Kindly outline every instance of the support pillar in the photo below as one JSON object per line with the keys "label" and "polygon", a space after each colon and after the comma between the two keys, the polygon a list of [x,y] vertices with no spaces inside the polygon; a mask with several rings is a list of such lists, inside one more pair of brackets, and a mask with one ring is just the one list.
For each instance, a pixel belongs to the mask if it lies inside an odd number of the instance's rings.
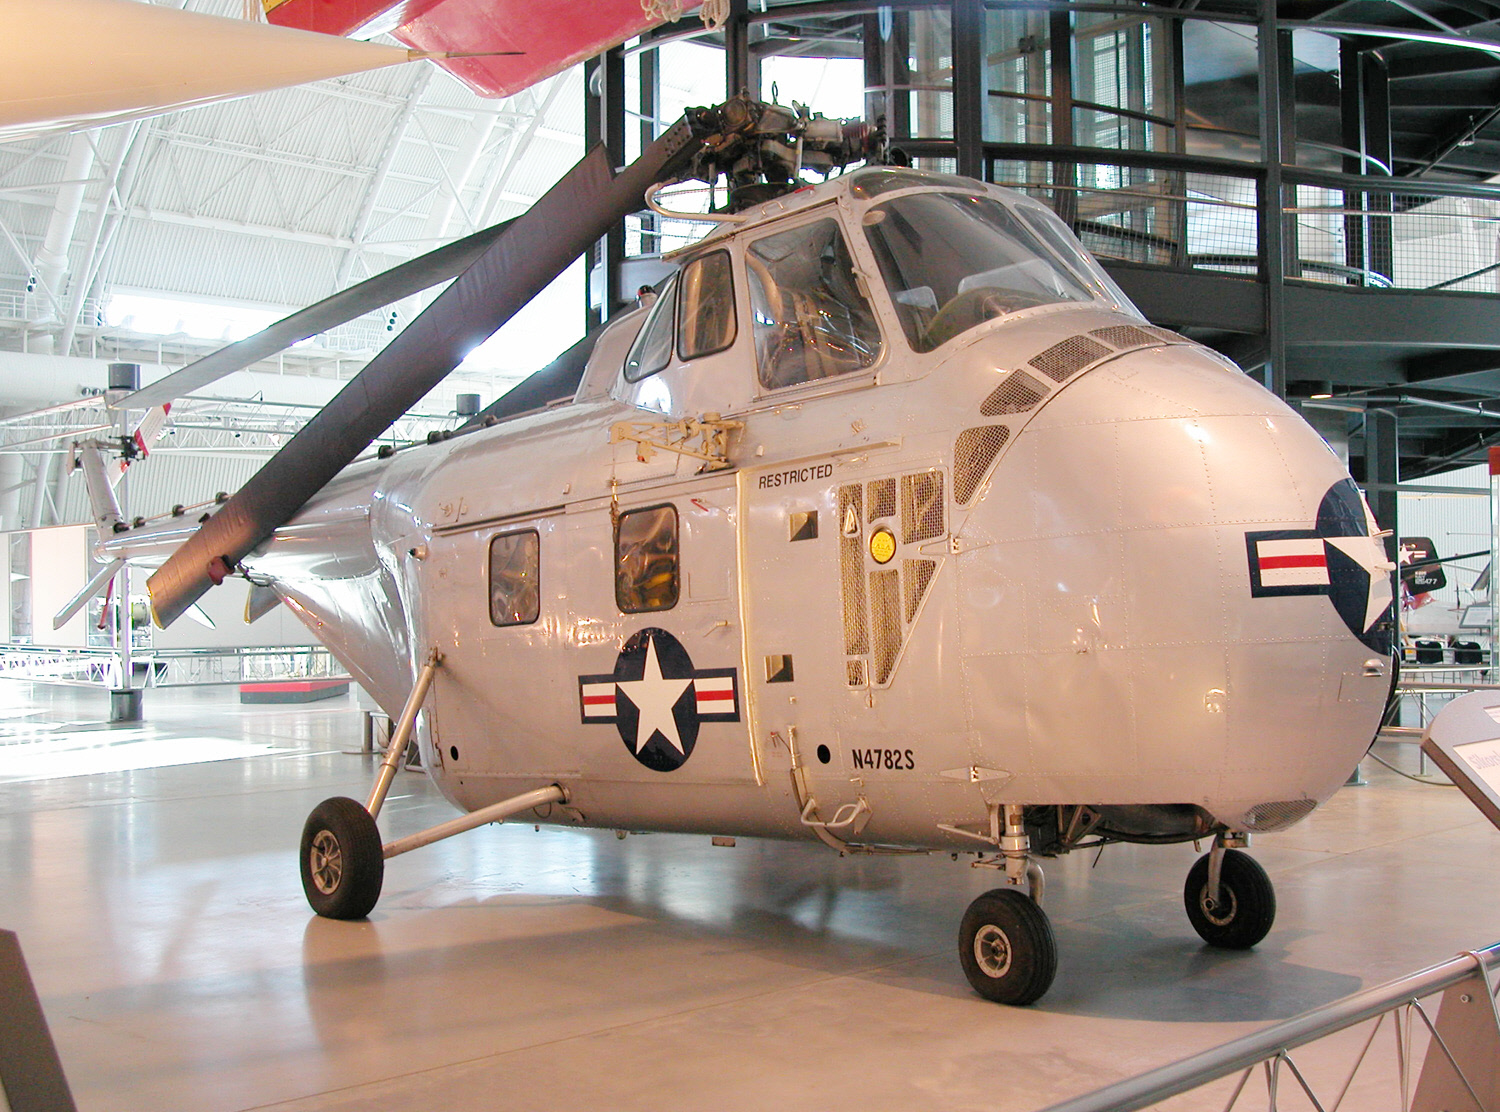
{"label": "support pillar", "polygon": [[1259,272],[1266,289],[1264,322],[1266,341],[1266,361],[1263,371],[1263,384],[1280,398],[1286,397],[1284,279],[1286,271],[1285,234],[1285,192],[1282,175],[1284,133],[1281,72],[1283,54],[1277,29],[1276,0],[1261,0],[1261,17],[1258,30],[1259,90],[1261,113],[1261,158],[1265,170],[1258,202]]}
{"label": "support pillar", "polygon": [[957,150],[958,174],[978,179],[984,179],[983,127],[986,97],[983,46],[984,10],[982,0],[954,0],[952,14],[954,113],[954,137]]}

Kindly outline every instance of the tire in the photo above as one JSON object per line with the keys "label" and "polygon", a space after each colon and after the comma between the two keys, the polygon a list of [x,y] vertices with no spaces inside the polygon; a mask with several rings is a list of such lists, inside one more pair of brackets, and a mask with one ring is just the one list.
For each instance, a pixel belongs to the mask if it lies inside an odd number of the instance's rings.
{"label": "tire", "polygon": [[300,854],[301,877],[305,895],[313,911],[321,917],[346,920],[365,918],[375,905],[382,889],[384,861],[381,838],[375,821],[362,804],[345,797],[333,797],[319,804],[309,815],[302,834]]}
{"label": "tire", "polygon": [[995,889],[974,899],[961,920],[958,943],[960,963],[971,986],[979,995],[999,1003],[1023,1007],[1036,1001],[1050,988],[1057,970],[1057,947],[1048,917],[1030,897],[1015,889]]}
{"label": "tire", "polygon": [[1226,949],[1249,949],[1264,939],[1273,925],[1276,911],[1274,889],[1270,878],[1256,860],[1239,850],[1225,850],[1220,879],[1220,906],[1214,907],[1208,905],[1208,876],[1210,855],[1202,856],[1189,871],[1184,890],[1184,901],[1187,915],[1195,930],[1210,946]]}

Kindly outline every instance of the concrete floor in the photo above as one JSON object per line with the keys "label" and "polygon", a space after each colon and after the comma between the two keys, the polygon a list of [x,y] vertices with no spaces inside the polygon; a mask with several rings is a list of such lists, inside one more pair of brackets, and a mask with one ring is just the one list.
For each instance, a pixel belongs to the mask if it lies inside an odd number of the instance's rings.
{"label": "concrete floor", "polygon": [[[965,903],[997,879],[945,857],[842,859],[815,847],[752,842],[716,849],[703,837],[485,828],[390,862],[382,901],[368,922],[340,923],[312,917],[302,897],[294,855],[305,814],[325,796],[367,794],[370,762],[340,750],[358,747],[359,716],[347,699],[290,708],[239,707],[230,688],[148,692],[143,728],[108,728],[102,693],[0,680],[0,927],[18,931],[80,1109],[90,1110],[245,1109],[819,1109],[1037,1109],[1500,938],[1500,836],[1455,789],[1412,784],[1367,761],[1368,787],[1345,789],[1308,821],[1253,848],[1278,885],[1278,926],[1253,953],[1208,951],[1186,923],[1180,893],[1193,849],[1117,847],[1047,863],[1047,903],[1062,954],[1057,983],[1036,1007],[1008,1010],[972,995],[957,964],[954,938]],[[387,837],[415,831],[453,814],[420,775],[401,775],[381,822]],[[1413,751],[1379,750],[1411,768]]]}

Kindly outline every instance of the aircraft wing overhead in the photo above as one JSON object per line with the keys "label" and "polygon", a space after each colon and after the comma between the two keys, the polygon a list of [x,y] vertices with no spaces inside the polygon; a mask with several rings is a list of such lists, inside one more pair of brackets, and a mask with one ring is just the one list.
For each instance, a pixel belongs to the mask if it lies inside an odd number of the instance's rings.
{"label": "aircraft wing overhead", "polygon": [[379,68],[412,60],[412,51],[129,0],[10,0],[3,5],[8,48],[6,66],[0,69],[0,141],[121,122],[223,99]]}
{"label": "aircraft wing overhead", "polygon": [[[269,20],[274,24],[343,35],[380,25],[380,17],[405,20],[390,30],[396,39],[422,51],[519,51],[518,56],[451,59],[438,62],[483,96],[508,96],[663,22],[660,14],[651,15],[654,5],[636,0],[555,0],[541,5],[532,0],[408,0],[398,5],[397,0],[263,0]],[[680,6],[686,12],[698,8],[700,0],[688,0]]]}

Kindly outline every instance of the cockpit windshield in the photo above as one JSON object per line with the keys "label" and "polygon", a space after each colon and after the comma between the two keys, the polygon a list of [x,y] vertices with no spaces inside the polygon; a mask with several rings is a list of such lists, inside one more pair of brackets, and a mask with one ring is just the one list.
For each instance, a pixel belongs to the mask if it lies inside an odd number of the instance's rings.
{"label": "cockpit windshield", "polygon": [[921,193],[902,196],[872,207],[864,218],[868,239],[909,341],[917,351],[929,351],[989,319],[1039,305],[1091,301],[1095,295],[1081,279],[1069,271],[1010,209],[992,198],[952,193]]}

